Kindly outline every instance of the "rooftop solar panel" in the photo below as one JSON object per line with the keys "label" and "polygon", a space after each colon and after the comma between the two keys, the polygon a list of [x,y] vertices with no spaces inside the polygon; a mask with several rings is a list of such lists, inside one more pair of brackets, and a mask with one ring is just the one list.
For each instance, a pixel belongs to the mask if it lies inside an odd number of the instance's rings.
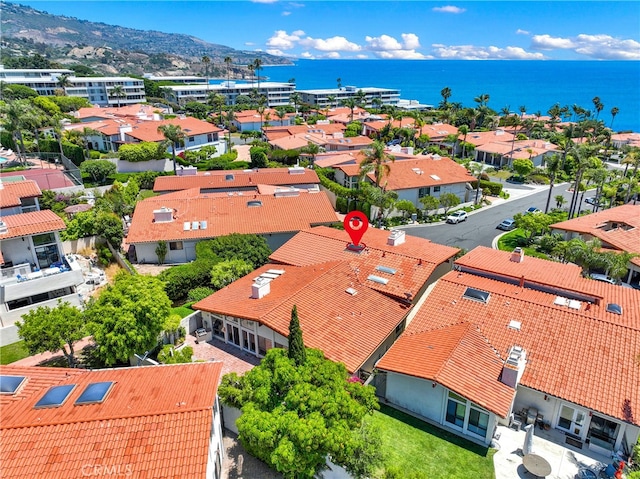
{"label": "rooftop solar panel", "polygon": [[78,405],[99,403],[103,402],[107,394],[110,390],[114,383],[114,382],[109,381],[105,382],[92,383],[88,385],[80,396],[73,404]]}
{"label": "rooftop solar panel", "polygon": [[64,385],[51,387],[39,401],[35,404],[34,408],[43,408],[58,407],[62,405],[66,400],[71,392],[75,387],[75,383],[70,385]]}

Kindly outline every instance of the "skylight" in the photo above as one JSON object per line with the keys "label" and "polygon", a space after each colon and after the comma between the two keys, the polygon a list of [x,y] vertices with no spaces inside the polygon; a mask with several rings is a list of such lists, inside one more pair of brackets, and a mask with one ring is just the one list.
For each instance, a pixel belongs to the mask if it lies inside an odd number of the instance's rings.
{"label": "skylight", "polygon": [[247,204],[248,207],[260,207],[262,206],[262,202],[260,200],[257,200],[253,201],[248,201]]}
{"label": "skylight", "polygon": [[103,402],[107,394],[113,386],[114,382],[109,381],[105,382],[92,383],[88,385],[78,399],[73,403],[76,405],[92,404],[99,403]]}
{"label": "skylight", "polygon": [[27,378],[24,376],[12,376],[0,375],[0,394],[15,394],[16,392],[24,382]]}
{"label": "skylight", "polygon": [[612,313],[620,315],[622,314],[622,308],[620,305],[613,303],[609,303],[608,305],[607,303],[606,311]]}
{"label": "skylight", "polygon": [[374,282],[385,285],[387,284],[389,280],[385,278],[380,277],[375,275],[369,275],[367,279]]}
{"label": "skylight", "polygon": [[521,323],[520,321],[512,320],[509,323],[508,327],[511,329],[517,330],[520,331],[521,327]]}
{"label": "skylight", "polygon": [[225,175],[225,180],[228,181],[233,181],[234,179],[234,175],[232,174],[229,174]]}
{"label": "skylight", "polygon": [[442,180],[441,179],[440,177],[434,174],[431,174],[430,176],[433,180],[438,181]]}
{"label": "skylight", "polygon": [[395,275],[397,271],[396,269],[380,265],[378,265],[377,267],[376,265],[376,270],[382,272],[390,274]]}
{"label": "skylight", "polygon": [[490,297],[490,293],[472,288],[468,287],[463,294],[463,298],[481,302],[484,303],[488,303]]}
{"label": "skylight", "polygon": [[34,407],[35,409],[44,408],[50,408],[59,407],[65,402],[69,395],[75,387],[75,383],[70,385],[64,385],[51,387],[40,400],[36,403]]}

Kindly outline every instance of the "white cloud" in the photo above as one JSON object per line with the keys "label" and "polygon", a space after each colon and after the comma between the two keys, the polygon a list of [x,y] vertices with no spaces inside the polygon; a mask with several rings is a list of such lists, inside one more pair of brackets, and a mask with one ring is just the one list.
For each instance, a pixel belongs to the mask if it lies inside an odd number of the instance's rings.
{"label": "white cloud", "polygon": [[311,37],[307,37],[299,41],[299,44],[305,47],[327,52],[351,51],[352,52],[359,51],[363,48],[361,46],[349,41],[345,37],[339,36],[335,36],[327,39],[315,39]]}
{"label": "white cloud", "polygon": [[271,55],[280,56],[286,56],[286,55],[282,50],[276,49],[267,49],[266,52],[267,53]]}
{"label": "white cloud", "polygon": [[253,42],[245,42],[244,45],[247,46],[253,46],[256,44]]}
{"label": "white cloud", "polygon": [[358,59],[368,59],[369,57],[368,55],[364,54],[357,54],[356,57]]}
{"label": "white cloud", "polygon": [[282,14],[282,16],[287,16],[291,15],[292,12],[288,11],[283,11]]}
{"label": "white cloud", "polygon": [[415,59],[424,59],[429,58],[424,55],[414,50],[393,50],[391,51],[386,51],[374,52],[374,55],[379,58],[386,59],[404,59],[408,60]]}
{"label": "white cloud", "polygon": [[402,45],[394,38],[390,36],[386,35],[382,35],[379,37],[374,37],[366,36],[364,40],[368,43],[367,48],[374,51],[381,51],[398,50],[402,49]]}
{"label": "white cloud", "polygon": [[570,49],[574,47],[574,45],[571,39],[558,37],[553,37],[549,35],[546,34],[542,35],[533,35],[532,40],[531,47],[535,49],[543,50],[566,49]]}
{"label": "white cloud", "polygon": [[400,42],[395,38],[385,34],[378,37],[365,36],[365,40],[367,44],[366,49],[373,51],[376,57],[386,59],[423,59],[427,57],[415,50],[421,46],[418,36],[412,33],[405,34],[401,34],[402,42]]}
{"label": "white cloud", "polygon": [[309,59],[313,59],[315,58],[311,53],[307,51],[308,52],[304,52],[299,55],[303,58]]}
{"label": "white cloud", "polygon": [[304,35],[304,32],[300,31],[296,31],[289,35],[285,30],[279,30],[275,32],[273,36],[267,40],[266,45],[270,47],[283,50],[287,50],[291,49],[295,47],[295,43],[299,41],[301,37],[300,34]]}
{"label": "white cloud", "polygon": [[431,10],[435,12],[448,13],[459,14],[464,12],[467,10],[466,9],[454,6],[449,5],[447,6],[439,7],[435,7]]}
{"label": "white cloud", "polygon": [[323,55],[322,54],[322,58],[331,59],[339,59],[340,57],[340,56],[339,52],[330,52]]}
{"label": "white cloud", "polygon": [[476,60],[493,60],[497,59],[512,60],[541,60],[545,58],[542,53],[531,53],[519,47],[508,46],[504,48],[492,46],[487,47],[470,45],[453,45],[433,44],[435,57],[445,59]]}
{"label": "white cloud", "polygon": [[408,33],[408,34],[403,33],[401,36],[403,40],[404,48],[407,49],[415,49],[420,48],[420,44],[418,36],[412,33]]}
{"label": "white cloud", "polygon": [[640,42],[632,39],[623,39],[615,38],[609,35],[603,34],[592,35],[588,34],[580,34],[574,37],[569,38],[553,37],[546,35],[533,35],[531,48],[542,50],[572,50],[577,53],[593,59],[610,60],[640,60]]}
{"label": "white cloud", "polygon": [[516,32],[516,34],[523,35],[529,35],[530,33],[529,31],[521,29],[517,29]]}

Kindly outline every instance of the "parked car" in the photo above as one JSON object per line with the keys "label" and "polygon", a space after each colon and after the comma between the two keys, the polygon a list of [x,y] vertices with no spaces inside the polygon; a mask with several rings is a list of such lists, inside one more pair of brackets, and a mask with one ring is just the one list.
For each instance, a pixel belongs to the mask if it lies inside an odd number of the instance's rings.
{"label": "parked car", "polygon": [[515,229],[515,220],[510,218],[502,221],[496,228],[505,231],[510,231],[514,229]]}
{"label": "parked car", "polygon": [[468,216],[466,212],[464,211],[457,211],[447,216],[447,223],[457,224],[458,223],[464,221],[466,221]]}
{"label": "parked car", "polygon": [[531,207],[527,209],[526,213],[533,213],[531,214],[539,213],[542,211],[535,207]]}
{"label": "parked car", "polygon": [[600,198],[600,199],[596,197],[590,197],[583,200],[588,204],[593,205],[597,205],[601,207],[606,205],[606,201]]}
{"label": "parked car", "polygon": [[612,284],[616,284],[616,281],[612,278],[611,277],[604,274],[601,274],[595,273],[590,275],[590,278],[599,281],[606,282]]}

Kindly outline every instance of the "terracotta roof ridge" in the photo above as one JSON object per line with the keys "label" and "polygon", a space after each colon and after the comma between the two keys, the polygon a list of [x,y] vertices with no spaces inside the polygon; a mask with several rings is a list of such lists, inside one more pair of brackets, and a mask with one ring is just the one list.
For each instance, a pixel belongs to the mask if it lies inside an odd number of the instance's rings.
{"label": "terracotta roof ridge", "polygon": [[145,417],[152,417],[166,415],[208,411],[213,408],[213,404],[210,406],[202,406],[171,410],[166,410],[150,413],[150,412],[134,414],[112,414],[108,416],[89,419],[82,419],[62,421],[26,423],[25,424],[4,426],[0,423],[0,430],[15,430],[24,428],[57,426],[64,425],[87,423],[91,423],[99,421],[105,421],[120,420]]}

